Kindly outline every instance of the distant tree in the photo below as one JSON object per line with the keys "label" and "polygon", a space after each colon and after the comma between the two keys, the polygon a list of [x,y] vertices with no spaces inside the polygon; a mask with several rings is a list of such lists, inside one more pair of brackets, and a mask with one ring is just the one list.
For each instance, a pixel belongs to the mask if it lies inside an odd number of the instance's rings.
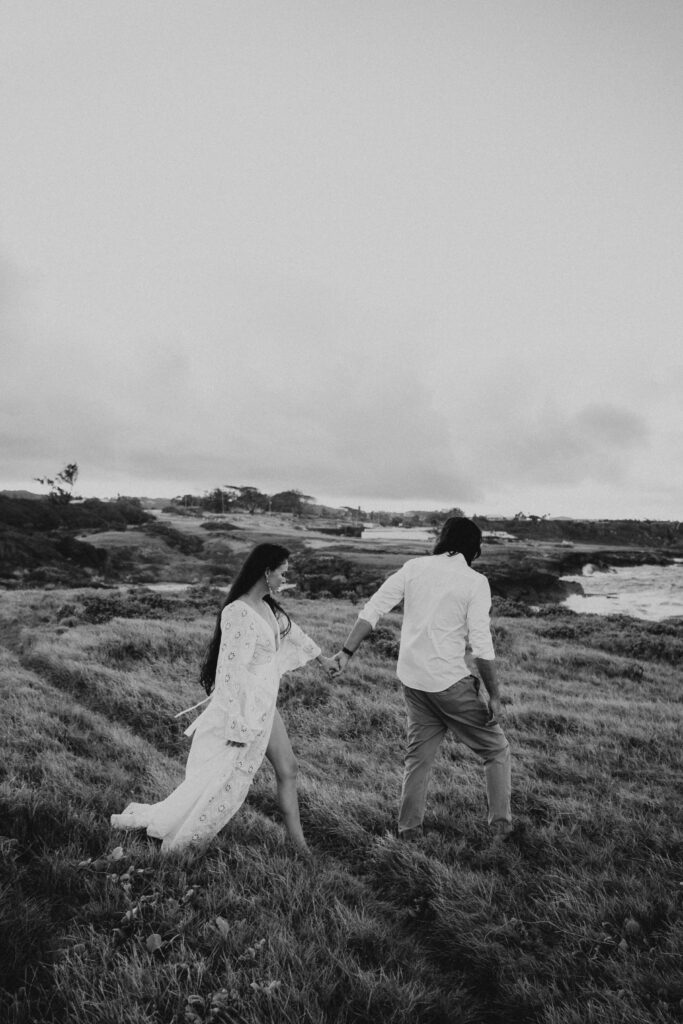
{"label": "distant tree", "polygon": [[457,507],[449,509],[437,511],[425,514],[424,519],[424,524],[435,528],[439,528],[444,524],[447,519],[455,517],[465,517],[463,510]]}
{"label": "distant tree", "polygon": [[181,505],[187,508],[194,507],[201,507],[202,500],[201,497],[188,493],[186,494],[177,496],[172,499],[172,503],[176,505]]}
{"label": "distant tree", "polygon": [[229,484],[225,484],[216,490],[220,493],[221,507],[221,511],[225,513],[235,501],[234,489],[231,489]]}
{"label": "distant tree", "polygon": [[227,489],[233,506],[245,508],[252,516],[258,509],[263,510],[269,507],[269,496],[252,486],[247,486],[225,485]]}
{"label": "distant tree", "polygon": [[217,513],[224,513],[229,507],[233,500],[229,494],[221,488],[217,487],[210,491],[207,491],[202,499],[202,507],[209,511]]}
{"label": "distant tree", "polygon": [[290,513],[297,515],[301,515],[306,509],[307,504],[314,501],[314,497],[303,494],[300,490],[293,489],[274,494],[270,499],[270,507],[273,512]]}
{"label": "distant tree", "polygon": [[50,500],[58,504],[67,504],[73,500],[73,487],[78,476],[79,471],[77,463],[69,463],[53,478],[33,478],[38,482],[51,488],[48,496]]}

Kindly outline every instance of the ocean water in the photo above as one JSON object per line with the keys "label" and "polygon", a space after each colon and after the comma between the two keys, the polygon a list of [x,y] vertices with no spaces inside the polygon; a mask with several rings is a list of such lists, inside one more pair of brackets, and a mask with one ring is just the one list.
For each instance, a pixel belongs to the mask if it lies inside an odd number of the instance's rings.
{"label": "ocean water", "polygon": [[584,567],[583,574],[561,577],[565,580],[577,582],[582,586],[585,596],[575,594],[568,597],[562,604],[576,612],[606,615],[622,614],[652,621],[657,621],[674,616],[683,616],[683,560],[668,566],[641,565],[629,567],[619,567],[606,571],[598,570],[589,565]]}

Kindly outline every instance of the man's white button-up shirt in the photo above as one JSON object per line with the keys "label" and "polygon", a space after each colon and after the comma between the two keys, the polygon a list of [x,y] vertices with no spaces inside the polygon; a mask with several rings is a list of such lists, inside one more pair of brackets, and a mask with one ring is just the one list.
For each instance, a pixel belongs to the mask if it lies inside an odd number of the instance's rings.
{"label": "man's white button-up shirt", "polygon": [[428,692],[440,692],[471,673],[464,658],[468,642],[474,657],[492,661],[495,657],[490,628],[491,595],[488,580],[469,566],[462,554],[442,554],[412,558],[387,579],[365,605],[358,615],[374,628],[381,617],[403,600],[404,607],[397,675],[406,686]]}

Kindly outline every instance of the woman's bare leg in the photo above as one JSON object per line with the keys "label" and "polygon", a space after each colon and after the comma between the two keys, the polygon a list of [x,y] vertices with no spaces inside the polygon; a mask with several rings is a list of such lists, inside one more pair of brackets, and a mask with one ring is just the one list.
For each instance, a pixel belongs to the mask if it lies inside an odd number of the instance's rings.
{"label": "woman's bare leg", "polygon": [[266,752],[266,756],[273,766],[276,775],[278,802],[291,840],[300,851],[309,852],[301,827],[297,791],[297,775],[298,765],[283,721],[276,708],[271,734]]}

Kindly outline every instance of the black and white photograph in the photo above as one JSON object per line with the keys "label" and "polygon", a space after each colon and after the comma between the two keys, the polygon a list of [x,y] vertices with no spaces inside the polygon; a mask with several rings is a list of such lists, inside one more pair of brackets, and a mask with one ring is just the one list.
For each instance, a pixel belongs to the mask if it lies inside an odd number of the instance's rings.
{"label": "black and white photograph", "polygon": [[683,5],[677,0],[1,0],[0,30],[0,1022],[16,1024],[673,1024],[683,1019],[683,689]]}

